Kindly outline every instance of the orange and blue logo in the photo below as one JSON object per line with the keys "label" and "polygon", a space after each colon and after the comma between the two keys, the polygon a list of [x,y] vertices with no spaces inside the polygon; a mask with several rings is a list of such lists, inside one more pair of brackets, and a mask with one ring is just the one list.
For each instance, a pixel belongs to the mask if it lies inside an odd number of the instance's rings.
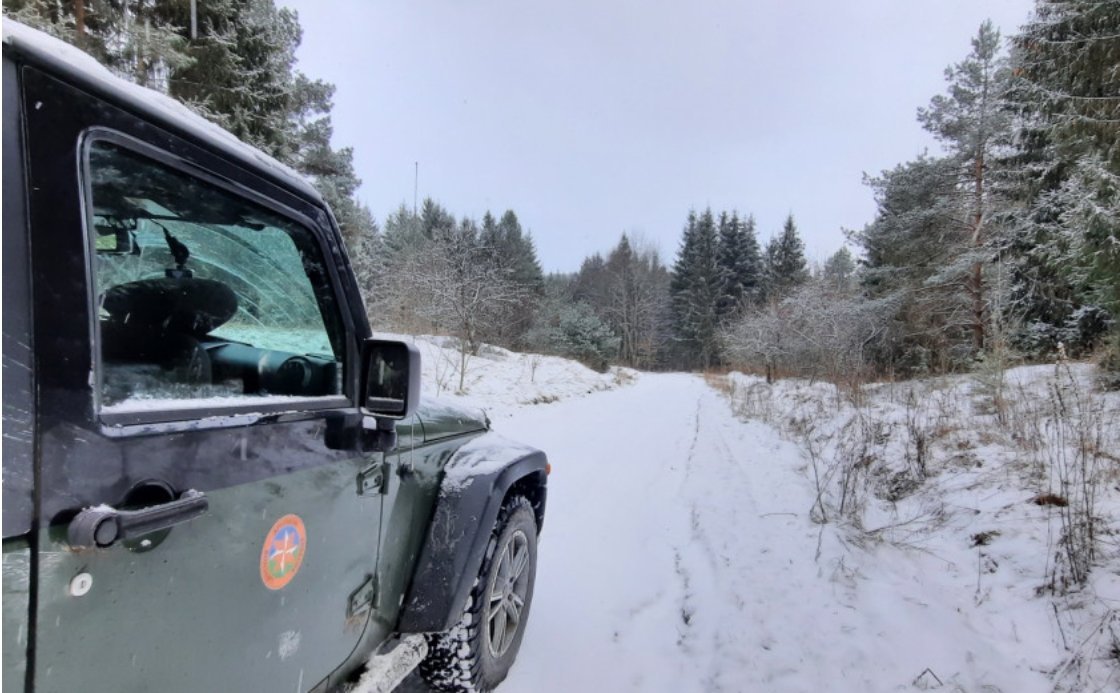
{"label": "orange and blue logo", "polygon": [[302,520],[298,515],[290,514],[282,517],[273,525],[265,540],[260,559],[260,573],[265,586],[272,590],[282,589],[291,581],[299,570],[306,552],[306,531]]}

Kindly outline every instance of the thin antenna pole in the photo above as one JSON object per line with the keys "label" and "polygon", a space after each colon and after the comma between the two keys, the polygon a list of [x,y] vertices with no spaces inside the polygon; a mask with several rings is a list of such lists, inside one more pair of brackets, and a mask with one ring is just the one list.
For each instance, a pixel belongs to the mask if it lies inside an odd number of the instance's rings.
{"label": "thin antenna pole", "polygon": [[191,0],[190,5],[191,16],[190,35],[191,40],[197,40],[197,0]]}
{"label": "thin antenna pole", "polygon": [[418,162],[415,162],[414,187],[414,206],[413,213],[415,217],[417,213],[418,187]]}

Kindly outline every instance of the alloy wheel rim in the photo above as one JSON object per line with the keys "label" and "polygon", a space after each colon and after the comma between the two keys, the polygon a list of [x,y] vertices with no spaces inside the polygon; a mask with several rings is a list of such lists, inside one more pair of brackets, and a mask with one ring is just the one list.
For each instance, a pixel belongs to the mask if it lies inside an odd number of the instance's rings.
{"label": "alloy wheel rim", "polygon": [[486,639],[491,656],[499,658],[509,651],[521,625],[528,590],[530,553],[528,540],[523,530],[516,530],[501,548],[497,558],[498,564],[489,588],[486,617],[487,635]]}

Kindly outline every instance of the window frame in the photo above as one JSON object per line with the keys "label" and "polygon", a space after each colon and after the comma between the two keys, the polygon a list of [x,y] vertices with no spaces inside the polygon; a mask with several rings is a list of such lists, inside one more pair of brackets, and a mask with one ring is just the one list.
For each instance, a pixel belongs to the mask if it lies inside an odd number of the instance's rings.
{"label": "window frame", "polygon": [[[117,435],[139,425],[137,432],[147,432],[148,424],[181,424],[172,428],[224,427],[257,421],[263,416],[320,412],[353,407],[353,394],[347,394],[354,347],[345,313],[347,305],[339,286],[338,269],[330,266],[333,255],[319,224],[307,216],[251,188],[235,183],[153,144],[111,128],[96,126],[82,131],[77,148],[83,246],[85,252],[87,307],[90,325],[92,407],[94,419]],[[102,387],[105,370],[102,364],[101,331],[99,316],[95,242],[97,233],[93,231],[93,173],[90,167],[92,147],[99,143],[108,143],[181,175],[189,176],[224,193],[265,209],[304,229],[309,234],[325,270],[322,275],[323,286],[318,286],[308,277],[323,316],[326,329],[340,367],[340,393],[320,396],[283,396],[283,401],[269,402],[270,396],[247,395],[244,403],[205,405],[205,398],[184,398],[182,406],[166,406],[126,412],[104,412],[102,400]]]}

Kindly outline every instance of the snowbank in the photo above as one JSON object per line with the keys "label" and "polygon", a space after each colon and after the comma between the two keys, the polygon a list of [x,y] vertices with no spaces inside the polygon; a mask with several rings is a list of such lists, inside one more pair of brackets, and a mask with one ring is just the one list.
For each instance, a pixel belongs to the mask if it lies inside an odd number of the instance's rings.
{"label": "snowbank", "polygon": [[[1094,393],[1094,368],[1086,364],[1023,367],[1006,371],[864,387],[861,393],[843,392],[829,384],[790,380],[767,385],[763,379],[736,373],[728,377],[731,401],[739,414],[774,427],[801,449],[806,477],[815,492],[811,513],[816,521],[826,520],[838,543],[824,548],[824,561],[899,595],[890,618],[913,624],[929,662],[944,661],[913,681],[915,687],[955,686],[966,691],[994,685],[1001,690],[1102,690],[1120,685],[1120,554],[1113,536],[1120,522],[1120,393]],[[1096,539],[1096,555],[1082,557],[1089,580],[1079,585],[1077,561],[1089,516]],[[1016,672],[1001,672],[983,664],[985,657],[1018,662]],[[963,668],[948,654],[967,643],[973,664]]]}
{"label": "snowbank", "polygon": [[492,420],[508,418],[522,407],[546,404],[607,390],[629,383],[639,376],[636,370],[614,367],[605,373],[599,373],[575,361],[553,356],[513,352],[499,347],[484,345],[479,354],[468,357],[461,392],[460,385],[461,356],[456,339],[450,337],[383,335],[388,338],[404,339],[415,343],[421,352],[423,392],[426,396],[449,400],[485,410]]}

